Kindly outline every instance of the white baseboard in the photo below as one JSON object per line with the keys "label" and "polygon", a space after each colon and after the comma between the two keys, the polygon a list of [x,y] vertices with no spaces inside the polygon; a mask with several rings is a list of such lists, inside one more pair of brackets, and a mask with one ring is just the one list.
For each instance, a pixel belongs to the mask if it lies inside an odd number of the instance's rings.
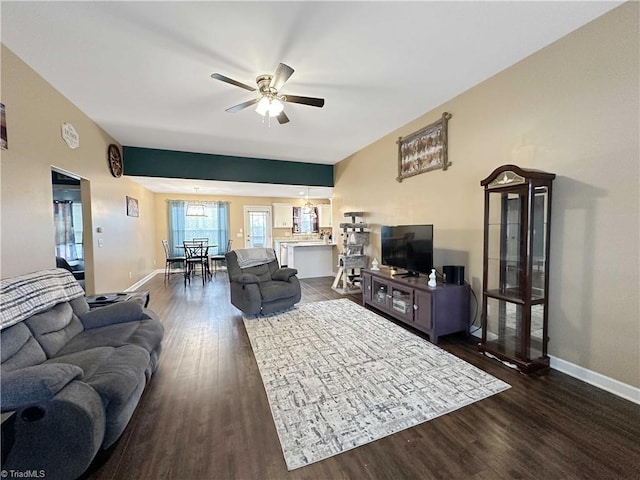
{"label": "white baseboard", "polygon": [[606,376],[559,358],[550,355],[550,367],[554,369],[590,384],[634,403],[640,404],[640,389]]}
{"label": "white baseboard", "polygon": [[124,292],[129,292],[134,291],[140,289],[143,285],[157,274],[160,273],[164,273],[164,269],[156,269],[131,286],[124,290]]}
{"label": "white baseboard", "polygon": [[[550,361],[550,368],[554,369],[608,392],[637,404],[640,404],[640,389],[588,369],[551,355],[549,355]],[[482,329],[472,332],[473,336],[480,338],[482,337]]]}

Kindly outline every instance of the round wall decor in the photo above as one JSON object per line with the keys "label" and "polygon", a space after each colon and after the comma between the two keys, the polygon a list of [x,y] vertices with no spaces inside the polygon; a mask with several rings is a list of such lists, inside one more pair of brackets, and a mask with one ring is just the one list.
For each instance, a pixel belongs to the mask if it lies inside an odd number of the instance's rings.
{"label": "round wall decor", "polygon": [[119,149],[116,144],[110,144],[108,148],[108,152],[107,157],[109,168],[112,175],[117,178],[122,176],[123,172],[123,163],[121,154]]}

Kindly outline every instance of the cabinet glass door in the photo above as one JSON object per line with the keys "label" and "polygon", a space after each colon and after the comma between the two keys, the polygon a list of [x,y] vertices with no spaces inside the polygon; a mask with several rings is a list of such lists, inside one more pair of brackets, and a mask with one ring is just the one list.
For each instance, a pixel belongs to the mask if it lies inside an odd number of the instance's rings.
{"label": "cabinet glass door", "polygon": [[521,223],[526,191],[521,192],[490,192],[489,200],[488,247],[487,270],[487,288],[488,292],[507,298],[521,298],[521,284],[524,266],[522,262],[523,244],[521,232]]}
{"label": "cabinet glass door", "polygon": [[364,275],[363,276],[363,294],[364,300],[366,300],[370,301],[372,297],[372,279],[371,275],[366,274]]}
{"label": "cabinet glass door", "polygon": [[397,316],[406,321],[413,322],[413,290],[400,288],[393,286],[391,289],[390,307]]}
{"label": "cabinet glass door", "polygon": [[546,186],[535,188],[533,209],[532,232],[532,300],[539,300],[544,299],[546,288],[546,257],[547,247],[546,243],[548,226],[548,196],[549,192]]}
{"label": "cabinet glass door", "polygon": [[389,295],[390,296],[388,283],[374,278],[372,281],[372,301],[377,304],[383,308],[387,308]]}

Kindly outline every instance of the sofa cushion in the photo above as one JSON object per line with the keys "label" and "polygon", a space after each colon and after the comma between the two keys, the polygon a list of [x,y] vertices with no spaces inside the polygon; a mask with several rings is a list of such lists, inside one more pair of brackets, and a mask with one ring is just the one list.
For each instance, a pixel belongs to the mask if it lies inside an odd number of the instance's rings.
{"label": "sofa cushion", "polygon": [[297,269],[292,268],[288,268],[280,268],[274,272],[273,272],[272,276],[272,280],[281,281],[289,281],[289,278],[297,274],[298,273]]}
{"label": "sofa cushion", "polygon": [[79,333],[83,331],[83,326],[79,319],[75,314],[69,302],[63,302],[46,311],[34,315],[24,321],[42,347],[48,358],[52,357],[74,337]]}
{"label": "sofa cushion", "polygon": [[76,298],[69,302],[73,310],[76,315],[80,316],[89,311],[90,309],[89,305],[87,302],[86,297],[82,297]]}
{"label": "sofa cushion", "polygon": [[260,282],[271,281],[271,269],[269,268],[269,264],[261,264],[263,265],[254,266],[241,269],[243,274],[252,274],[257,276]]}
{"label": "sofa cushion", "polygon": [[65,355],[60,355],[46,361],[45,364],[58,363],[63,364],[67,364],[79,367],[83,372],[82,379],[91,377],[98,369],[102,364],[106,363],[111,356],[115,352],[115,347],[98,347],[96,348],[88,349]]}
{"label": "sofa cushion", "polygon": [[3,372],[1,380],[1,411],[8,411],[48,401],[69,383],[83,374],[82,370],[76,366],[52,363],[27,367],[9,372]]}
{"label": "sofa cushion", "polygon": [[146,384],[145,371],[150,360],[149,353],[142,348],[134,345],[128,345],[113,349],[110,355],[97,367],[93,373],[82,378],[83,382],[94,388],[101,397],[107,410],[107,421],[109,421],[109,409],[116,413],[120,405],[125,405],[140,383]]}
{"label": "sofa cushion", "polygon": [[140,303],[133,301],[124,301],[91,310],[79,316],[80,319],[85,329],[93,329],[115,324],[138,321],[149,317],[143,312],[143,308]]}
{"label": "sofa cushion", "polygon": [[130,344],[139,346],[150,352],[157,348],[161,342],[163,336],[164,328],[160,322],[150,319],[140,321],[123,323],[85,330],[77,335],[72,339],[58,353],[58,355],[64,355],[98,347],[110,346],[113,347],[119,347]]}
{"label": "sofa cushion", "polygon": [[0,334],[0,354],[3,372],[39,364],[43,362],[47,359],[46,355],[41,345],[37,342],[29,328],[23,323],[19,323],[3,330]]}
{"label": "sofa cushion", "polygon": [[255,275],[247,273],[243,273],[238,275],[237,275],[232,278],[232,281],[245,285],[253,284],[257,284],[260,283],[260,278]]}
{"label": "sofa cushion", "polygon": [[259,284],[260,291],[262,296],[263,302],[269,302],[280,299],[294,297],[298,291],[297,286],[289,282],[283,281],[267,281]]}

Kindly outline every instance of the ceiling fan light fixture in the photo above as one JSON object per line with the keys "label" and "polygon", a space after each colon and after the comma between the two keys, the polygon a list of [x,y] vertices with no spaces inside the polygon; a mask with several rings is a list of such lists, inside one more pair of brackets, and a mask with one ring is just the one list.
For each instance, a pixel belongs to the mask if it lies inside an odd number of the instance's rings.
{"label": "ceiling fan light fixture", "polygon": [[284,106],[282,102],[276,98],[272,99],[269,106],[269,110],[268,112],[270,117],[275,117],[279,115],[284,109]]}
{"label": "ceiling fan light fixture", "polygon": [[282,102],[276,98],[264,95],[260,100],[255,110],[257,113],[263,116],[276,117],[284,110],[284,106]]}
{"label": "ceiling fan light fixture", "polygon": [[268,97],[264,96],[263,96],[258,103],[258,104],[255,110],[260,115],[264,116],[268,113],[270,106],[270,102]]}
{"label": "ceiling fan light fixture", "polygon": [[284,96],[279,93],[281,89],[294,72],[294,69],[284,63],[280,63],[275,71],[274,75],[263,74],[256,78],[256,88],[230,78],[218,73],[211,74],[211,78],[254,92],[259,96],[250,100],[226,109],[226,112],[232,113],[236,113],[246,108],[257,104],[255,111],[266,119],[277,118],[278,124],[286,124],[290,121],[284,111],[284,102],[320,107],[324,107],[324,99],[320,98],[291,95]]}

